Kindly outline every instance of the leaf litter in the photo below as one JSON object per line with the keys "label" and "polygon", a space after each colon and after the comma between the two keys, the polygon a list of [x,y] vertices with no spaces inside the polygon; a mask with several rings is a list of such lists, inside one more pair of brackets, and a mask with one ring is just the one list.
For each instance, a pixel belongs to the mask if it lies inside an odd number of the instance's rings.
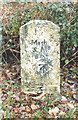
{"label": "leaf litter", "polygon": [[[39,95],[35,96],[21,92],[21,86],[20,88],[21,83],[19,79],[20,79],[20,68],[19,66],[15,66],[17,67],[15,68],[19,70],[14,71],[14,68],[11,68],[11,70],[6,68],[6,70],[5,71],[8,77],[7,78],[2,70],[2,76],[0,78],[1,79],[0,82],[2,85],[1,89],[2,93],[2,98],[1,96],[3,106],[2,107],[2,114],[3,118],[14,117],[15,119],[16,115],[18,117],[20,113],[20,119],[22,115],[23,116],[29,118],[36,118],[34,117],[43,118],[52,118],[56,117],[60,118],[61,116],[63,117],[72,117],[76,118],[77,117],[76,110],[78,97],[74,87],[71,86],[77,83],[75,82],[69,82],[68,77],[66,77],[66,81],[64,80],[62,80],[61,85],[62,85],[61,90],[61,94],[59,99],[54,97],[54,95],[52,94],[46,94],[42,93]],[[2,84],[3,83],[7,83],[6,84]],[[19,71],[19,73],[16,72]],[[70,113],[70,116],[69,115]]]}

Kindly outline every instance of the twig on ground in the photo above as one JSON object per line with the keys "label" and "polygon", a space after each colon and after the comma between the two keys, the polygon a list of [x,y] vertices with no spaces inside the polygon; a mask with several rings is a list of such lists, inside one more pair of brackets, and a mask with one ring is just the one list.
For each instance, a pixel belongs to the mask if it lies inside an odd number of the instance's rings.
{"label": "twig on ground", "polygon": [[8,50],[13,51],[19,53],[21,52],[18,51],[11,48],[13,47],[10,47],[6,49],[1,52],[0,56],[6,51]]}
{"label": "twig on ground", "polygon": [[12,51],[16,52],[17,53],[21,53],[18,51],[13,49],[9,49]]}
{"label": "twig on ground", "polygon": [[76,55],[78,52],[78,51],[76,52],[72,55],[72,56]]}
{"label": "twig on ground", "polygon": [[6,51],[12,48],[10,47],[5,49],[1,52],[0,56]]}
{"label": "twig on ground", "polygon": [[64,67],[72,61],[78,57],[77,55],[76,57],[75,57],[72,59],[67,63],[62,67]]}
{"label": "twig on ground", "polygon": [[67,57],[63,49],[62,50],[63,54],[64,53],[65,58],[67,58]]}
{"label": "twig on ground", "polygon": [[20,61],[18,59],[14,54],[12,49],[10,49],[10,50],[15,58],[18,60],[16,61]]}

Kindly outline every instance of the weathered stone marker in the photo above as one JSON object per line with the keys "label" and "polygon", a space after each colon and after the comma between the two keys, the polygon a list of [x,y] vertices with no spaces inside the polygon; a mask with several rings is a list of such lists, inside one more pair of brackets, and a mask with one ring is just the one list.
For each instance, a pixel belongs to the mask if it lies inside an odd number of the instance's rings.
{"label": "weathered stone marker", "polygon": [[21,77],[22,91],[26,93],[38,93],[43,91],[45,93],[60,93],[60,47],[59,36],[59,32],[60,28],[58,26],[51,22],[46,20],[33,20],[24,25],[20,28],[20,39],[21,57]]}

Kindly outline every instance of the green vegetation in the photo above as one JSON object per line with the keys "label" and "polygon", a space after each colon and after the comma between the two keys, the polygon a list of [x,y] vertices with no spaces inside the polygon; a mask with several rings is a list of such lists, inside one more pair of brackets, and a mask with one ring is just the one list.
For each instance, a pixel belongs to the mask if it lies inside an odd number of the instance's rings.
{"label": "green vegetation", "polygon": [[[2,68],[2,76],[0,77],[1,81],[0,84],[2,87],[2,100],[3,104],[2,109],[2,114],[3,118],[15,118],[20,117],[18,118],[24,117],[35,118],[33,119],[42,118],[55,118],[53,117],[62,118],[76,118],[76,108],[75,110],[76,102],[75,102],[78,98],[76,97],[77,87],[77,74],[78,72],[76,63],[77,57],[77,13],[78,9],[77,4],[71,3],[44,3],[46,4],[40,3],[27,3],[26,1],[26,4],[22,4],[19,6],[14,7],[16,8],[11,8],[10,4],[6,4],[8,5],[7,11],[6,9],[6,13],[2,13],[6,15],[6,18],[3,18],[2,25],[2,63],[3,61]],[[61,60],[61,95],[65,96],[68,100],[68,101],[55,100],[53,96],[49,96],[52,98],[48,99],[45,95],[45,98],[43,102],[39,100],[38,101],[34,100],[28,96],[25,95],[21,92],[20,87],[20,78],[21,80],[20,73],[20,27],[30,21],[31,20],[48,20],[53,22],[60,27],[60,38],[61,50],[60,48],[61,57],[60,62]],[[57,111],[57,114],[53,113],[49,114],[49,110],[53,109],[57,106],[60,110],[61,114]],[[74,106],[70,105],[70,107],[67,106],[67,102],[70,102]],[[34,104],[33,111],[31,106],[33,103]],[[38,107],[38,112],[36,108],[36,107]],[[13,66],[11,65],[15,65],[15,67]],[[73,103],[71,102],[74,101]]]}
{"label": "green vegetation", "polygon": [[[19,51],[19,46],[20,40],[19,42],[20,32],[20,26],[24,25],[25,24],[31,20],[35,20],[33,19],[40,20],[48,20],[53,22],[59,26],[60,28],[60,34],[61,52],[61,67],[65,64],[67,64],[74,56],[72,55],[76,52],[77,48],[77,25],[76,27],[77,21],[77,6],[72,3],[65,4],[61,3],[51,3],[45,4],[41,3],[37,4],[36,3],[31,6],[31,4],[27,7],[25,7],[29,4],[27,2],[26,5],[22,8],[16,6],[16,11],[14,13],[9,11],[9,12],[6,13],[7,18],[9,22],[5,23],[3,21],[3,33],[5,32],[6,36],[7,35],[5,39],[3,35],[3,37],[4,45],[6,49],[5,48],[5,52],[8,47],[8,52],[11,47],[13,51],[15,48],[15,50]],[[19,60],[16,57],[14,58],[17,60]],[[16,52],[12,51],[10,52],[14,52],[14,53]],[[13,56],[13,58],[15,54],[16,55],[15,53]],[[74,60],[70,61],[73,62],[73,61]],[[6,42],[5,40],[6,38]],[[10,11],[10,8],[9,9]]]}

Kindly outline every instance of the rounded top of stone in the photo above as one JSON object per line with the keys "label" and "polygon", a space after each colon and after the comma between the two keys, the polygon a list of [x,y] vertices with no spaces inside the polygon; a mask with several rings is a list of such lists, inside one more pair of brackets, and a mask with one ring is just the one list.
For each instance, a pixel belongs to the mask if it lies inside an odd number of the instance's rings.
{"label": "rounded top of stone", "polygon": [[46,23],[51,23],[54,27],[55,25],[56,29],[60,29],[60,27],[52,22],[47,20],[32,20],[28,22],[20,27],[20,29],[21,29],[26,26],[33,23],[38,24],[40,24],[43,23],[41,24]]}

